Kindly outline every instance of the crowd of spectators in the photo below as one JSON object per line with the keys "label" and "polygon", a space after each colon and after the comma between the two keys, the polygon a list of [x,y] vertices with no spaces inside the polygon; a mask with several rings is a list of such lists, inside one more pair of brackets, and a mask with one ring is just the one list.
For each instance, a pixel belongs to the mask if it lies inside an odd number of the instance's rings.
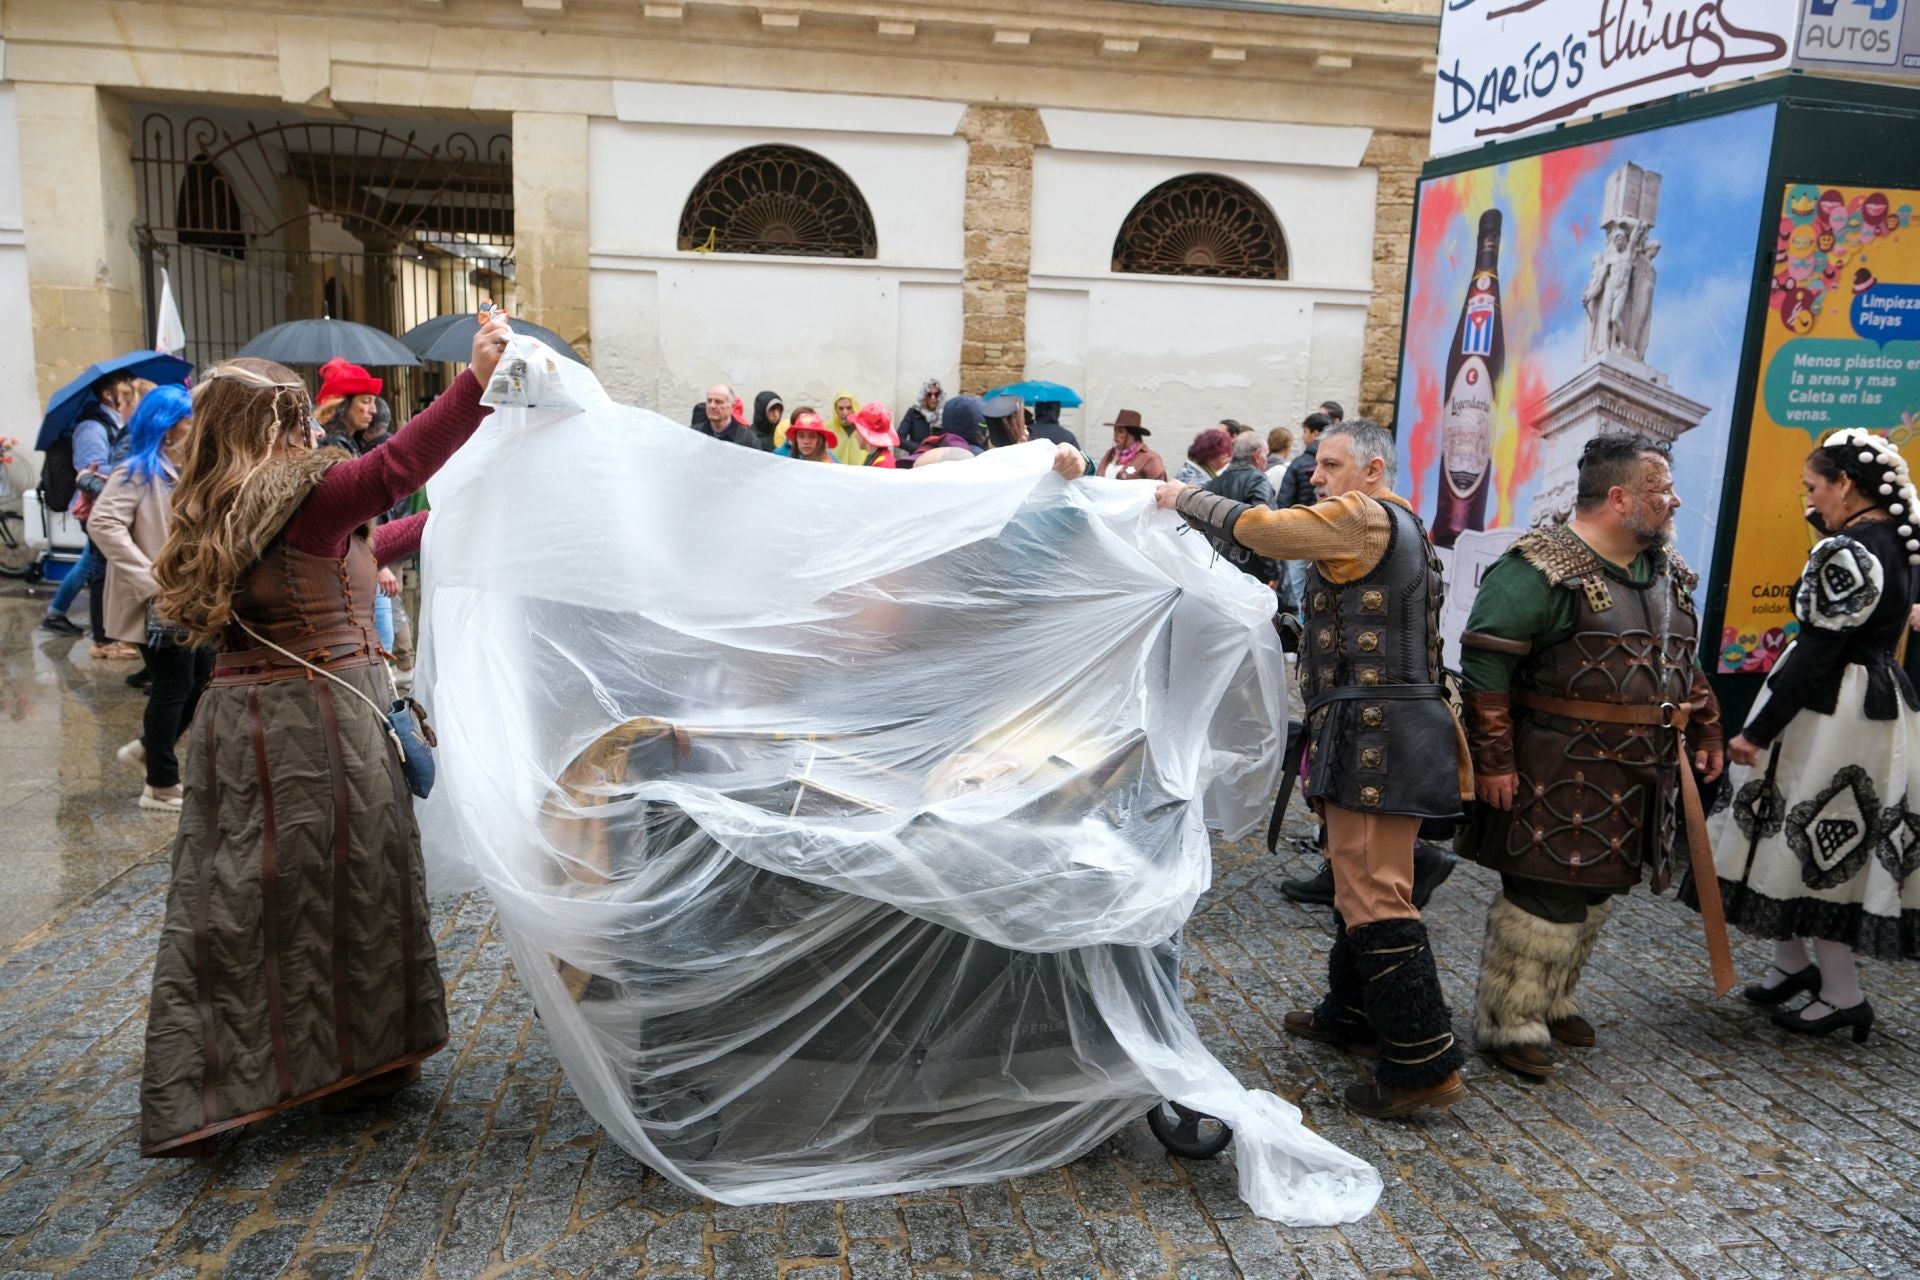
{"label": "crowd of spectators", "polygon": [[[896,420],[885,405],[841,392],[825,414],[806,404],[788,413],[782,396],[772,390],[758,392],[749,417],[743,399],[725,384],[714,385],[693,411],[691,427],[711,437],[805,461],[905,469],[925,460],[946,461],[1036,439],[1081,449],[1079,438],[1061,422],[1061,402],[1041,400],[1029,406],[1014,396],[947,395],[939,378],[930,378]],[[1089,473],[1115,479],[1176,480],[1240,501],[1277,508],[1311,504],[1317,497],[1312,481],[1320,433],[1345,418],[1340,403],[1326,400],[1303,418],[1297,429],[1277,425],[1262,435],[1258,429],[1229,417],[1196,434],[1178,471],[1170,474],[1162,457],[1150,446],[1152,431],[1138,411],[1121,408],[1105,426],[1112,432],[1111,444],[1096,462],[1088,455]],[[1236,547],[1219,546],[1222,556],[1275,590],[1282,610],[1295,611],[1304,589],[1306,562],[1273,561]]]}

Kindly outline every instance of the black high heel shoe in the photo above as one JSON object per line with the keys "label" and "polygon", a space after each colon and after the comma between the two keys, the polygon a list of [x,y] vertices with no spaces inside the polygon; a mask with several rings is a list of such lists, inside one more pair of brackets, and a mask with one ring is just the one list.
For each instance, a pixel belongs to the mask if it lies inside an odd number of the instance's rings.
{"label": "black high heel shoe", "polygon": [[1775,1026],[1798,1034],[1823,1037],[1842,1027],[1851,1028],[1853,1041],[1857,1044],[1865,1044],[1875,1017],[1870,1004],[1864,997],[1858,1004],[1844,1008],[1834,1008],[1826,1015],[1816,1018],[1804,1018],[1800,1016],[1806,1006],[1799,1010],[1778,1009],[1770,1017]]}
{"label": "black high heel shoe", "polygon": [[[1780,1006],[1800,993],[1817,993],[1822,985],[1817,964],[1811,962],[1797,972],[1785,975],[1785,980],[1776,986],[1768,987],[1761,984],[1749,985],[1742,990],[1742,997],[1752,1004],[1763,1007]],[[1777,967],[1770,965],[1772,971],[1785,973]]]}

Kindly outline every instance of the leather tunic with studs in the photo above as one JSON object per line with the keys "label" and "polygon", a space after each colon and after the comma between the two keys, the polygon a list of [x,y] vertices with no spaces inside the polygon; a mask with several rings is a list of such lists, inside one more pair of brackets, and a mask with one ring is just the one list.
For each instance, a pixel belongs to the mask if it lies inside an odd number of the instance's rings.
{"label": "leather tunic with studs", "polygon": [[1604,571],[1597,556],[1568,530],[1558,527],[1525,535],[1511,549],[1541,571],[1552,587],[1573,593],[1577,614],[1573,633],[1559,643],[1532,649],[1513,676],[1513,754],[1517,779],[1513,808],[1504,812],[1481,804],[1459,843],[1460,852],[1487,867],[1510,875],[1602,891],[1630,888],[1646,876],[1657,893],[1669,884],[1681,857],[1678,735],[1661,723],[1607,723],[1548,713],[1527,703],[1535,697],[1635,706],[1646,709],[1687,706],[1694,679],[1698,624],[1690,591],[1697,579],[1671,551],[1658,554],[1652,579],[1640,586]]}
{"label": "leather tunic with studs", "polygon": [[1335,584],[1322,576],[1317,565],[1309,567],[1305,605],[1305,638],[1299,660],[1301,693],[1307,705],[1310,737],[1306,798],[1361,812],[1445,820],[1461,816],[1459,726],[1442,684],[1442,642],[1438,623],[1444,594],[1441,567],[1417,515],[1397,502],[1381,502],[1389,517],[1389,544],[1378,565],[1355,581]]}

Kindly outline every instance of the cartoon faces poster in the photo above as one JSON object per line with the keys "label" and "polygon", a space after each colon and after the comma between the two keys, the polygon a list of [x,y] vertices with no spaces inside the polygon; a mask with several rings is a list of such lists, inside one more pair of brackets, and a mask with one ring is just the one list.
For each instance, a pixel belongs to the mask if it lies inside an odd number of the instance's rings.
{"label": "cartoon faces poster", "polygon": [[[1396,419],[1402,466],[1400,487],[1426,522],[1464,530],[1435,537],[1449,566],[1446,632],[1452,649],[1482,572],[1527,527],[1560,518],[1570,501],[1578,453],[1604,415],[1579,409],[1627,399],[1667,418],[1678,495],[1675,540],[1683,556],[1705,577],[1710,570],[1729,434],[1755,274],[1754,241],[1772,197],[1765,187],[1776,110],[1764,105],[1426,180],[1420,186]],[[1462,414],[1460,387],[1472,382],[1453,349],[1476,282],[1483,214],[1498,212],[1497,283],[1503,353],[1487,405]],[[1459,518],[1442,516],[1450,480],[1456,495],[1473,489],[1458,460],[1485,457],[1485,488]],[[1462,423],[1485,434],[1483,445],[1457,441]]]}
{"label": "cartoon faces poster", "polygon": [[1817,534],[1805,521],[1801,477],[1805,455],[1831,430],[1858,426],[1888,435],[1912,464],[1920,461],[1920,226],[1920,191],[1791,182],[1780,201],[1768,309],[1761,347],[1760,384],[1753,416],[1718,664],[1719,672],[1767,673],[1798,629],[1792,614],[1792,592]]}

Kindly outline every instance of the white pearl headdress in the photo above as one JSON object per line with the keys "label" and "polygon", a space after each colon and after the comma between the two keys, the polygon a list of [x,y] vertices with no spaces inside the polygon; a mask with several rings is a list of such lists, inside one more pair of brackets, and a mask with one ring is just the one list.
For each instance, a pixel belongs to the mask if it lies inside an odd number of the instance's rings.
{"label": "white pearl headdress", "polygon": [[1886,505],[1890,515],[1904,518],[1898,528],[1899,535],[1905,540],[1909,564],[1920,565],[1920,536],[1916,535],[1914,520],[1920,512],[1920,492],[1916,492],[1907,461],[1889,440],[1861,428],[1846,428],[1835,432],[1823,443],[1826,448],[1855,447],[1859,464],[1879,468],[1881,475],[1879,483],[1869,486],[1881,496],[1896,499]]}

